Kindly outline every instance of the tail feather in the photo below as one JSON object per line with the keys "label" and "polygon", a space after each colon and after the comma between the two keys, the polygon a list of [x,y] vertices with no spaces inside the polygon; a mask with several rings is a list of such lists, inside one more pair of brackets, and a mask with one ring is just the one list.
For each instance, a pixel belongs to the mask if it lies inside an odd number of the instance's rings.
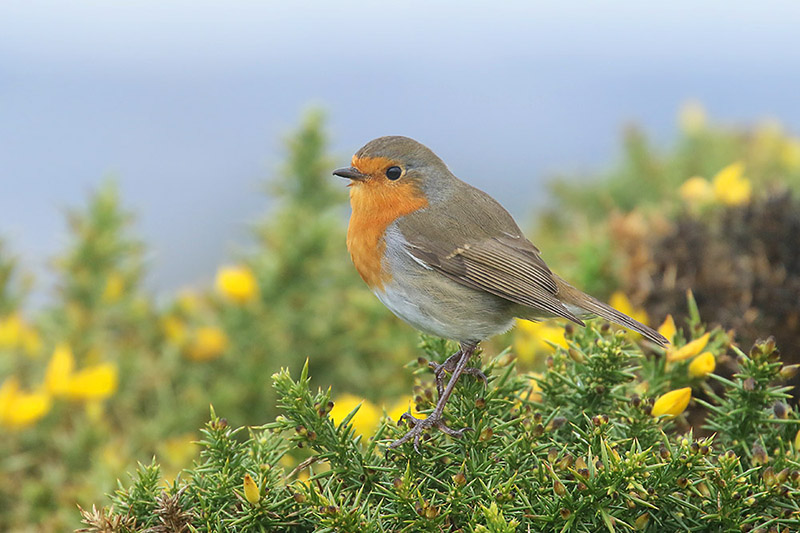
{"label": "tail feather", "polygon": [[661,346],[666,346],[670,342],[662,335],[653,329],[639,322],[591,296],[573,287],[559,277],[554,276],[559,289],[558,297],[564,304],[574,306],[621,326],[639,333],[649,340]]}

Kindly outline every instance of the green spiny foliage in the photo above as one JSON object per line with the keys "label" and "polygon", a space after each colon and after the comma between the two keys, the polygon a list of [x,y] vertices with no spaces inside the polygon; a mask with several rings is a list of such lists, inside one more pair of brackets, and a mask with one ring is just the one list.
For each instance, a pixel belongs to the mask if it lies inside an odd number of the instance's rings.
{"label": "green spiny foliage", "polygon": [[[159,505],[173,501],[172,513],[183,513],[187,531],[442,531],[499,532],[522,531],[705,531],[796,530],[800,525],[800,453],[794,440],[800,419],[788,406],[774,407],[787,396],[779,381],[794,369],[781,367],[772,340],[759,343],[746,355],[738,351],[740,370],[732,380],[718,378],[725,390],[702,403],[710,412],[705,424],[716,434],[696,439],[692,431],[681,432],[682,418],[652,417],[653,398],[671,388],[686,368],[679,363],[665,368],[663,355],[630,343],[623,334],[603,328],[568,331],[569,349],[556,349],[543,376],[519,375],[508,352],[501,353],[482,368],[490,378],[489,386],[465,376],[445,411],[450,427],[470,426],[474,430],[456,441],[436,432],[424,441],[421,455],[410,444],[393,451],[386,446],[407,430],[384,418],[372,438],[357,436],[352,423],[358,408],[338,424],[330,418],[331,389],[313,391],[307,363],[296,381],[286,369],[273,375],[282,415],[264,427],[234,430],[214,414],[203,432],[201,458],[162,493],[155,464],[140,468],[132,486],[115,494],[110,513],[136,523],[130,531],[143,531],[163,523]],[[423,343],[424,356],[411,366],[424,373],[428,357],[443,361],[455,347],[443,341],[426,338]],[[244,495],[243,482],[246,473],[257,481],[258,495]],[[433,400],[419,388],[417,409],[431,410]]]}

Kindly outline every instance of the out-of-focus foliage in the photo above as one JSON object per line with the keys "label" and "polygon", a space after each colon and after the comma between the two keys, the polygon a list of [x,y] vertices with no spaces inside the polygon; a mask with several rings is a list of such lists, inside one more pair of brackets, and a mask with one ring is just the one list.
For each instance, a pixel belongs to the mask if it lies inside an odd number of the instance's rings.
{"label": "out-of-focus foliage", "polygon": [[[142,465],[131,484],[123,486],[108,509],[84,511],[85,532],[99,532],[107,521],[127,522],[119,531],[159,531],[163,522],[200,532],[267,531],[464,531],[479,532],[560,531],[793,531],[800,527],[800,450],[798,413],[784,404],[786,390],[778,384],[786,370],[776,356],[774,341],[760,342],[747,355],[729,344],[729,337],[719,329],[708,332],[694,319],[672,337],[677,346],[688,346],[702,337],[714,359],[730,352],[738,358],[739,372],[733,380],[688,375],[688,359],[670,365],[664,353],[645,352],[608,328],[565,332],[566,347],[558,347],[548,361],[549,370],[537,379],[517,372],[510,353],[501,353],[482,368],[490,378],[486,389],[478,380],[462,379],[446,411],[449,426],[475,429],[456,441],[439,432],[432,433],[418,454],[410,443],[392,451],[386,446],[406,430],[374,411],[367,414],[377,429],[365,435],[358,427],[363,408],[354,407],[343,419],[332,414],[338,407],[330,389],[313,391],[307,366],[295,382],[286,369],[273,376],[283,414],[262,428],[233,429],[214,414],[202,433],[200,460],[176,482],[160,486],[158,464]],[[706,387],[705,378],[721,381],[726,394],[712,399],[708,424],[716,436],[698,439],[685,429],[683,414],[695,391]],[[426,359],[444,360],[456,346],[430,339],[418,368],[427,370]],[[429,413],[434,403],[423,394],[416,407]]]}
{"label": "out-of-focus foliage", "polygon": [[75,502],[88,506],[101,498],[128,469],[155,456],[168,477],[189,465],[199,450],[197,428],[206,418],[211,403],[235,424],[257,424],[274,417],[276,400],[269,376],[283,366],[297,372],[308,357],[320,382],[391,408],[399,399],[407,381],[395,371],[407,360],[418,339],[412,329],[400,325],[365,288],[352,267],[344,245],[345,211],[344,184],[331,176],[332,158],[327,154],[321,114],[312,112],[287,141],[287,162],[269,182],[275,206],[255,228],[256,246],[238,255],[234,264],[221,267],[214,285],[189,288],[166,301],[142,289],[145,247],[132,233],[132,215],[123,208],[114,185],[100,187],[84,209],[68,212],[71,241],[56,260],[57,288],[47,307],[30,314],[22,310],[30,282],[6,247],[0,248],[0,435],[0,531],[63,531],[79,525]]}
{"label": "out-of-focus foliage", "polygon": [[800,353],[800,159],[800,138],[784,132],[779,125],[771,121],[749,129],[709,124],[701,107],[690,103],[680,113],[681,135],[673,147],[663,152],[651,148],[642,131],[628,129],[622,160],[612,171],[598,178],[563,178],[553,183],[554,202],[540,220],[537,241],[552,268],[590,292],[602,297],[619,288],[641,307],[658,323],[679,308],[688,289],[693,291],[701,312],[708,321],[735,329],[742,343],[751,343],[767,332],[772,333],[792,360]]}

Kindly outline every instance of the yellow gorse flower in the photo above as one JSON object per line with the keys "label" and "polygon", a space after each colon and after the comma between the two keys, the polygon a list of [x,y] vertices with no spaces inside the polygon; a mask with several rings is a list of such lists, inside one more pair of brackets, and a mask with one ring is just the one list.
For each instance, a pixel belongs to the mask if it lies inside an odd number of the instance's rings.
{"label": "yellow gorse flower", "polygon": [[231,267],[224,267],[219,270],[216,277],[216,287],[219,293],[229,300],[236,303],[241,304],[249,302],[255,299],[258,293],[258,285],[254,274],[251,269],[245,266],[235,266]]}
{"label": "yellow gorse flower", "polygon": [[674,320],[671,314],[668,314],[663,323],[659,326],[658,331],[661,334],[671,342],[672,342],[677,331]]}
{"label": "yellow gorse flower", "polygon": [[534,360],[537,353],[551,353],[554,345],[566,348],[568,347],[564,334],[564,327],[548,321],[536,322],[518,319],[516,321],[517,327],[515,331],[514,344],[514,349],[517,356],[521,361],[530,363]]}
{"label": "yellow gorse flower", "polygon": [[648,316],[645,310],[638,308],[634,308],[628,297],[621,291],[615,291],[612,295],[609,301],[610,306],[638,321],[644,324],[648,324],[649,320]]}
{"label": "yellow gorse flower", "polygon": [[693,378],[703,378],[714,371],[716,366],[716,361],[714,355],[710,352],[704,352],[693,359],[688,368],[689,376]]}
{"label": "yellow gorse flower", "polygon": [[21,428],[29,426],[37,421],[47,414],[51,407],[50,397],[44,392],[34,392],[30,393],[21,391],[18,379],[12,376],[4,381],[0,388],[0,426],[15,428]]}
{"label": "yellow gorse flower", "polygon": [[70,387],[69,383],[74,369],[75,363],[74,357],[71,348],[64,344],[59,344],[55,349],[51,358],[46,368],[44,380],[45,389],[51,394],[57,396],[66,394]]}
{"label": "yellow gorse flower", "polygon": [[334,401],[334,405],[329,414],[335,424],[340,424],[347,416],[351,412],[360,404],[360,407],[350,422],[357,434],[367,437],[373,434],[383,413],[373,404],[367,400],[362,399],[350,394],[343,394]]}
{"label": "yellow gorse flower", "polygon": [[212,326],[205,326],[196,330],[184,352],[187,357],[196,361],[206,361],[215,359],[222,355],[228,347],[228,338],[224,331],[218,327]]}
{"label": "yellow gorse flower", "polygon": [[657,399],[651,411],[651,416],[658,417],[664,415],[671,417],[675,417],[681,414],[688,406],[691,396],[691,387],[685,387],[685,388],[674,390],[664,394]]}
{"label": "yellow gorse flower", "polygon": [[679,188],[679,193],[682,199],[689,205],[700,205],[710,203],[714,198],[714,189],[709,181],[700,176],[694,176],[685,181]]}
{"label": "yellow gorse flower", "polygon": [[703,336],[688,343],[682,347],[677,349],[670,347],[666,354],[667,362],[676,362],[685,360],[693,357],[701,353],[706,346],[708,342],[710,334],[706,332]]}
{"label": "yellow gorse flower", "polygon": [[98,400],[107,398],[116,392],[118,384],[118,369],[113,363],[100,363],[85,368],[77,372],[74,371],[75,361],[72,351],[69,346],[62,344],[57,346],[48,364],[45,372],[44,385],[45,391],[54,396],[61,396],[77,400]]}
{"label": "yellow gorse flower", "polygon": [[34,355],[38,354],[41,348],[41,340],[36,330],[32,327],[21,317],[19,313],[13,313],[1,319],[0,320],[0,350],[21,348],[28,355]]}
{"label": "yellow gorse flower", "polygon": [[100,363],[86,368],[74,374],[69,381],[66,393],[67,397],[78,400],[97,400],[106,398],[112,395],[116,392],[118,384],[118,371],[116,366],[111,363]]}
{"label": "yellow gorse flower", "polygon": [[22,335],[23,323],[21,317],[16,313],[0,319],[0,349],[11,349],[17,347],[20,343]]}
{"label": "yellow gorse flower", "polygon": [[253,479],[249,474],[245,474],[243,482],[243,489],[245,497],[248,502],[254,505],[260,501],[260,493],[259,489],[257,485]]}
{"label": "yellow gorse flower", "polygon": [[716,174],[712,181],[716,199],[723,204],[735,206],[744,204],[749,202],[752,194],[752,188],[751,183],[747,179],[743,177],[744,170],[744,166],[742,162],[737,162],[725,167]]}
{"label": "yellow gorse flower", "polygon": [[787,167],[794,170],[800,169],[800,138],[786,138],[783,144],[780,155],[782,163]]}
{"label": "yellow gorse flower", "polygon": [[106,280],[102,296],[102,300],[107,303],[115,303],[121,298],[124,292],[126,283],[125,278],[118,272],[112,272]]}
{"label": "yellow gorse flower", "polygon": [[179,345],[183,343],[187,336],[187,328],[185,322],[177,316],[171,315],[162,319],[161,324],[162,331],[168,340],[175,345]]}

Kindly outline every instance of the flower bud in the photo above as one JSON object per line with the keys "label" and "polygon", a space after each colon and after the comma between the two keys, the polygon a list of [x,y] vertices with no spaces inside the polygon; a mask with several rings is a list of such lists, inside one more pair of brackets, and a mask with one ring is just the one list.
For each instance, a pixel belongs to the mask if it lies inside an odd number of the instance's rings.
{"label": "flower bud", "polygon": [[547,426],[548,431],[553,431],[558,429],[562,427],[566,422],[566,418],[559,416],[554,418]]}
{"label": "flower bud", "polygon": [[767,453],[763,447],[759,442],[754,442],[752,449],[752,461],[753,465],[758,466],[767,464],[769,461],[769,457]]}
{"label": "flower bud", "polygon": [[245,474],[243,484],[243,488],[245,497],[248,502],[253,505],[257,504],[260,500],[260,491],[257,485],[253,479],[249,474]]}
{"label": "flower bud", "polygon": [[778,401],[773,406],[773,412],[777,418],[782,419],[786,419],[788,416],[788,412],[789,408],[785,403]]}
{"label": "flower bud", "polygon": [[574,348],[569,348],[568,353],[573,361],[580,364],[585,363],[586,359],[585,355],[581,352]]}
{"label": "flower bud", "polygon": [[778,480],[773,468],[770,466],[764,470],[762,474],[762,478],[766,486],[770,488],[777,484]]}
{"label": "flower bud", "polygon": [[642,530],[646,529],[649,523],[650,519],[649,513],[645,512],[636,518],[634,522],[634,530]]}
{"label": "flower bud", "polygon": [[554,492],[559,496],[563,497],[566,493],[566,489],[564,485],[560,481],[556,479],[554,482],[553,487]]}
{"label": "flower bud", "polygon": [[792,365],[787,365],[782,367],[780,371],[780,375],[781,379],[785,380],[789,380],[795,377],[800,369],[800,364],[794,364]]}
{"label": "flower bud", "polygon": [[548,460],[550,463],[554,463],[558,456],[558,449],[554,447],[551,447],[548,451],[548,457],[547,455]]}

